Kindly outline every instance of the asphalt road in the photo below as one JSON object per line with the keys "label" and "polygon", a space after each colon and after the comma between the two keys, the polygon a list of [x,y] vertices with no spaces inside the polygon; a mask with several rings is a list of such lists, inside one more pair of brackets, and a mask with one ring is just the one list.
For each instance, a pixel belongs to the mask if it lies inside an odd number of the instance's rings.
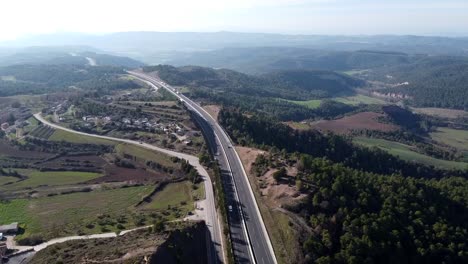
{"label": "asphalt road", "polygon": [[104,139],[126,143],[135,145],[152,150],[164,153],[170,156],[176,157],[187,160],[191,165],[195,167],[204,181],[206,205],[205,212],[205,222],[208,228],[209,235],[208,238],[210,239],[208,247],[208,258],[210,263],[217,263],[221,262],[225,259],[223,247],[224,248],[222,237],[222,232],[220,226],[220,224],[215,205],[215,201],[213,187],[211,180],[206,170],[199,162],[198,157],[183,153],[176,152],[171,150],[160,148],[149,144],[136,141],[92,134],[77,131],[49,122],[42,117],[40,113],[38,113],[33,116],[42,123],[56,129],[60,129],[66,131],[77,134],[82,135]]}
{"label": "asphalt road", "polygon": [[218,123],[200,106],[195,103],[185,96],[176,92],[176,90],[160,80],[140,72],[128,72],[134,76],[149,83],[154,86],[166,88],[184,102],[189,109],[195,113],[194,116],[201,127],[210,148],[221,166],[224,189],[228,203],[233,209],[228,211],[229,225],[233,245],[234,255],[237,263],[257,263],[264,264],[268,263],[277,264],[272,246],[255,198],[246,174],[239,157],[226,133]]}

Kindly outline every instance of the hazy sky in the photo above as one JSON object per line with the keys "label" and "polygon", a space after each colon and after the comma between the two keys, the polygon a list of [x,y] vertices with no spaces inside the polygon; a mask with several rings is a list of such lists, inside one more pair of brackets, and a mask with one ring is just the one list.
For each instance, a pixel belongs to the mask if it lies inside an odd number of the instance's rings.
{"label": "hazy sky", "polygon": [[150,0],[82,0],[78,1],[64,0],[5,0],[0,2],[0,40],[10,39],[27,34],[37,34],[57,32],[82,32],[99,33],[123,31],[226,31],[321,34],[408,34],[431,35],[468,35],[468,0],[306,0]]}

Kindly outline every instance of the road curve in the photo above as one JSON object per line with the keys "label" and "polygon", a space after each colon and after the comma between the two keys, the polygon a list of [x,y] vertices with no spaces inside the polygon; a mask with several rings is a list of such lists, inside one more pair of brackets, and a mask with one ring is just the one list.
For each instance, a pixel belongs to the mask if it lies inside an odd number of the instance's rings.
{"label": "road curve", "polygon": [[208,246],[208,258],[211,263],[226,262],[226,260],[221,228],[215,205],[215,200],[212,182],[206,170],[199,162],[198,157],[183,153],[181,153],[166,149],[157,147],[149,144],[127,139],[123,139],[106,136],[92,134],[78,131],[63,127],[59,125],[50,122],[42,117],[41,113],[37,113],[33,115],[37,120],[44,124],[53,128],[76,134],[98,138],[130,144],[156,151],[175,157],[187,160],[190,164],[196,168],[203,180],[205,189],[206,208],[203,209],[206,211],[205,220],[211,239],[211,245]]}
{"label": "road curve", "polygon": [[[230,210],[228,217],[234,253],[237,263],[247,263],[276,264],[277,262],[273,248],[266,229],[253,192],[246,173],[239,157],[228,135],[218,123],[200,106],[195,103],[185,96],[179,93],[172,87],[158,79],[140,72],[130,71],[128,73],[141,80],[151,84],[155,88],[162,87],[169,91],[185,103],[188,108],[196,113],[195,116],[201,126],[209,145],[220,164],[222,171],[225,191],[228,202],[236,210]],[[216,155],[221,151],[223,155]]]}

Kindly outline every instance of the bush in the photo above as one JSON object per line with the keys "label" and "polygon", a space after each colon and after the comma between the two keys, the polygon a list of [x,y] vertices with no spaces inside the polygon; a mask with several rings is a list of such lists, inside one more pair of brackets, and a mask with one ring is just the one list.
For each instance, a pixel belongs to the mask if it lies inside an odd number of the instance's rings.
{"label": "bush", "polygon": [[40,235],[32,235],[32,236],[24,238],[21,239],[17,241],[18,244],[24,246],[34,246],[43,243],[44,241],[43,237]]}

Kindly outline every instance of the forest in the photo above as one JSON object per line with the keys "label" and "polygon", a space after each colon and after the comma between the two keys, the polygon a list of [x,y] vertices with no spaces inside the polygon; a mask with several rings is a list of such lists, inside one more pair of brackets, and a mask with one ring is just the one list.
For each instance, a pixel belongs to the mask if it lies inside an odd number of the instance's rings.
{"label": "forest", "polygon": [[302,184],[303,191],[310,191],[310,199],[289,209],[308,219],[310,225],[315,232],[303,242],[304,251],[308,258],[316,263],[466,263],[468,259],[468,246],[465,241],[468,234],[468,182],[465,178],[451,177],[436,180],[418,179],[393,175],[384,176],[351,169],[320,158],[315,159],[308,156],[301,156],[299,163],[300,175],[298,180],[312,185]]}
{"label": "forest", "polygon": [[363,86],[364,82],[360,80],[341,74],[329,71],[305,70],[298,70],[280,71],[258,76],[248,75],[230,70],[222,69],[218,70],[196,66],[176,67],[165,65],[159,65],[157,66],[149,66],[142,68],[147,72],[158,71],[160,78],[175,86],[188,86],[192,88],[208,88],[217,92],[230,92],[244,95],[286,99],[295,100],[304,100],[320,98],[326,98],[340,94],[354,94],[353,88]]}
{"label": "forest", "polygon": [[350,139],[334,134],[323,134],[315,130],[307,130],[303,131],[295,130],[266,116],[262,116],[254,114],[248,117],[239,111],[231,109],[223,109],[220,113],[218,118],[220,123],[238,144],[247,145],[263,148],[274,146],[279,149],[283,149],[290,153],[295,152],[309,154],[315,157],[324,157],[334,162],[341,163],[352,168],[382,174],[400,174],[404,176],[410,176],[428,178],[438,178],[446,176],[468,176],[468,171],[454,171],[444,170],[402,160],[382,150],[375,148],[371,148],[359,147],[351,143]]}
{"label": "forest", "polygon": [[[394,84],[408,82],[408,85],[399,85],[382,90],[383,93],[401,93],[409,95],[412,98],[407,102],[416,106],[461,109],[468,109],[468,59],[461,57],[451,57],[437,56],[435,57],[424,57],[407,64],[378,68],[368,73],[369,79],[387,82]],[[387,78],[391,75],[391,79]]]}

